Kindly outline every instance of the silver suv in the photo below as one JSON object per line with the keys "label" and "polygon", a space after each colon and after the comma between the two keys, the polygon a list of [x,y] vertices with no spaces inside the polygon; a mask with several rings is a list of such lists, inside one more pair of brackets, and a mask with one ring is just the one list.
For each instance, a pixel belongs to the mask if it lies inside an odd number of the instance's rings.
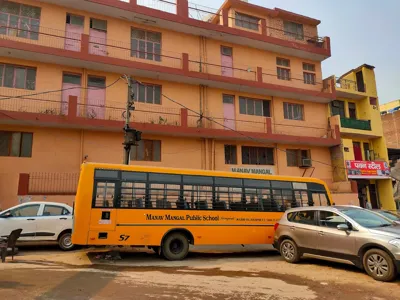
{"label": "silver suv", "polygon": [[286,262],[295,263],[305,256],[352,264],[364,270],[377,281],[391,281],[395,279],[400,271],[400,226],[388,219],[371,211],[357,207],[345,206],[336,206],[332,207],[319,207],[295,208],[286,211],[279,222],[275,226],[274,247],[279,250]]}

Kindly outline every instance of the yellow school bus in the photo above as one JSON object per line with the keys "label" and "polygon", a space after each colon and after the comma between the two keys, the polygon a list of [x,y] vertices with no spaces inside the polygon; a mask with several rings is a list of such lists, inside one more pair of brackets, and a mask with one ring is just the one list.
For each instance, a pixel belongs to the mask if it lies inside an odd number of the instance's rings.
{"label": "yellow school bus", "polygon": [[77,245],[88,245],[109,246],[113,245],[132,246],[147,246],[169,260],[180,260],[186,258],[190,245],[273,244],[274,226],[286,209],[293,207],[331,204],[331,196],[325,183],[319,179],[310,178],[246,174],[198,170],[88,163],[83,163],[81,170],[74,208],[72,242]]}

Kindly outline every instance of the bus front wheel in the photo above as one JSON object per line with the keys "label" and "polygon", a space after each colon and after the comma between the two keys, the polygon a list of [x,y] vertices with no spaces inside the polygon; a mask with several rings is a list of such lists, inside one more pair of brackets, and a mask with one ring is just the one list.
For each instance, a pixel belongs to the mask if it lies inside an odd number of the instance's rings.
{"label": "bus front wheel", "polygon": [[182,260],[186,257],[189,251],[189,243],[188,238],[183,234],[178,232],[176,233],[172,233],[167,236],[164,241],[162,245],[162,253],[163,255],[166,259],[171,261]]}

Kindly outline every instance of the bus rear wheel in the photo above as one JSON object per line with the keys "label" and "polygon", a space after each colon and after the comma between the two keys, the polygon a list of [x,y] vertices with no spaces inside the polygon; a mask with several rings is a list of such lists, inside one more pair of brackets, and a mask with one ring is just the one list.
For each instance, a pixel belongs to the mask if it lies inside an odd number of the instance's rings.
{"label": "bus rear wheel", "polygon": [[180,233],[176,232],[178,233],[172,233],[167,236],[164,241],[162,245],[162,253],[164,257],[168,260],[172,261],[183,260],[187,255],[189,251],[189,243],[188,239],[184,234]]}

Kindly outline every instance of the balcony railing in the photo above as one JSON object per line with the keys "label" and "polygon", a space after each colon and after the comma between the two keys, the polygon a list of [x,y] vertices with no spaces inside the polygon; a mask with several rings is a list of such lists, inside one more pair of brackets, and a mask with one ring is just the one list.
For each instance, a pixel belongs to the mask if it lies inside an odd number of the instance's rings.
{"label": "balcony railing", "polygon": [[217,19],[222,16],[221,12],[217,9],[204,6],[194,3],[189,2],[188,10],[189,18],[198,20],[206,22],[212,22]]}
{"label": "balcony railing", "polygon": [[191,127],[205,128],[218,129],[230,131],[234,131],[235,130],[243,132],[270,133],[280,135],[292,135],[304,137],[330,138],[335,138],[333,130],[323,126],[301,125],[285,124],[273,123],[271,118],[258,116],[245,116],[248,118],[242,118],[241,114],[235,119],[226,118],[213,116],[208,118],[203,117],[189,112],[188,119],[188,126]]}
{"label": "balcony railing", "polygon": [[347,118],[340,118],[341,125],[343,128],[347,128],[361,130],[366,130],[370,131],[371,129],[371,121],[369,120],[363,120]]}
{"label": "balcony railing", "polygon": [[[177,22],[182,22],[182,17],[185,18],[194,19],[203,22],[212,23],[216,26],[221,26],[239,29],[256,33],[260,35],[268,36],[284,40],[302,44],[310,46],[314,48],[321,48],[328,49],[329,43],[327,43],[327,38],[324,37],[301,35],[285,31],[282,24],[280,24],[275,27],[266,25],[271,20],[263,19],[261,18],[259,23],[249,26],[235,26],[236,21],[235,15],[230,15],[229,9],[224,9],[207,7],[193,2],[173,0],[113,0],[117,3],[122,2],[130,3],[130,7],[135,11],[135,6],[140,7],[145,7],[181,17]],[[111,0],[109,0],[110,6],[113,5]],[[250,22],[237,19],[241,22]],[[152,16],[150,12],[148,13],[143,13]],[[96,0],[91,0],[91,2],[96,2]],[[251,27],[250,31],[247,27]],[[257,26],[257,30],[253,29]]]}
{"label": "balcony railing", "polygon": [[[325,92],[332,92],[323,89],[321,82],[316,81],[315,84],[308,84],[304,83],[303,74],[292,74],[292,81],[277,80],[277,71],[264,69],[256,66],[244,65],[239,65],[233,61],[233,66],[222,65],[221,61],[211,56],[205,61],[201,57],[197,57],[183,53],[169,51],[165,49],[161,49],[157,51],[143,51],[136,49],[132,50],[130,43],[108,39],[103,39],[95,38],[85,35],[77,35],[45,27],[41,27],[36,30],[27,31],[38,33],[35,37],[37,39],[30,39],[13,35],[4,34],[0,34],[0,40],[8,40],[40,46],[66,50],[59,54],[64,56],[71,55],[71,58],[76,58],[75,52],[84,53],[89,53],[89,57],[97,61],[97,57],[104,57],[146,64],[143,68],[147,65],[149,69],[159,72],[170,72],[165,69],[156,69],[162,67],[166,67],[178,70],[184,75],[185,71],[189,71],[239,79],[246,81],[256,82],[300,88],[305,90]],[[108,62],[107,64],[114,64],[121,65],[121,62]],[[32,50],[39,54],[42,49]],[[104,63],[103,59],[99,58],[98,61]],[[30,51],[29,49],[24,48],[24,51]],[[247,85],[244,81],[242,85]],[[43,51],[47,54],[47,50]],[[219,80],[215,78],[213,80]]]}
{"label": "balcony railing", "polygon": [[323,37],[313,36],[308,36],[296,34],[297,33],[288,32],[282,29],[267,27],[267,31],[269,36],[278,38],[286,40],[314,46],[318,48],[325,48],[326,46],[325,40]]}
{"label": "balcony railing", "polygon": [[206,128],[223,130],[232,131],[253,132],[262,133],[270,133],[272,132],[268,125],[267,118],[254,116],[250,121],[250,118],[246,120],[239,117],[235,119],[211,116],[207,118],[203,117],[203,118],[193,113],[189,113],[188,118],[188,127]]}
{"label": "balcony railing", "polygon": [[65,49],[73,51],[80,52],[81,50],[81,34],[73,33],[46,27],[38,27],[34,29],[26,30],[28,29],[21,30],[17,30],[16,28],[4,25],[0,25],[1,30],[0,33],[0,39],[7,40],[22,42],[28,44],[37,45],[60,49]]}
{"label": "balcony railing", "polygon": [[[137,123],[144,123],[164,125],[181,126],[181,121],[180,108],[170,108],[154,105],[150,108],[142,103],[136,103],[136,110],[130,113],[130,121]],[[125,121],[126,115],[126,108],[123,107],[123,103],[106,105],[90,104],[91,100],[87,99],[84,104],[78,104],[78,116],[83,118],[92,119],[114,121]]]}
{"label": "balcony railing", "polygon": [[137,0],[137,5],[143,6],[157,10],[173,14],[177,14],[177,4],[176,0]]}
{"label": "balcony railing", "polygon": [[234,67],[228,66],[224,66],[216,62],[215,63],[209,62],[205,62],[200,58],[192,59],[194,58],[189,57],[189,71],[196,72],[205,73],[209,74],[235,78],[244,80],[253,81],[257,81],[257,67],[251,66],[240,65],[234,64]]}
{"label": "balcony railing", "polygon": [[[202,117],[177,105],[173,107],[167,107],[159,105],[136,102],[136,108],[129,116],[130,121],[139,124],[149,124],[156,125],[156,127],[150,126],[148,130],[164,132],[164,128],[174,131],[173,127],[179,127],[196,129],[211,129],[220,131],[217,135],[225,136],[227,134],[221,132],[226,130],[231,135],[236,132],[261,133],[268,135],[286,135],[290,141],[290,137],[309,137],[334,140],[336,136],[332,130],[319,126],[307,125],[303,126],[273,123],[271,118],[259,116],[238,115],[234,118],[225,118],[216,112],[212,112]],[[80,99],[70,96],[68,102],[63,102],[61,95],[55,93],[47,95],[38,95],[36,99],[31,97],[13,98],[9,96],[0,98],[0,115],[2,119],[25,120],[35,120],[39,122],[53,122],[57,123],[61,120],[72,125],[76,122],[79,126],[96,126],[120,129],[125,120],[126,114],[124,103],[120,102],[107,101],[107,105],[99,105],[99,99]],[[91,122],[90,120],[108,121],[110,123],[104,123]],[[243,134],[237,133],[236,137],[245,138]],[[43,119],[37,115],[49,116]],[[7,112],[15,112],[13,114]]]}
{"label": "balcony railing", "polygon": [[63,110],[60,102],[61,97],[61,93],[53,93],[32,95],[36,93],[34,91],[30,91],[0,87],[0,110],[7,111],[19,112],[36,113],[48,115],[65,115],[68,111]]}

